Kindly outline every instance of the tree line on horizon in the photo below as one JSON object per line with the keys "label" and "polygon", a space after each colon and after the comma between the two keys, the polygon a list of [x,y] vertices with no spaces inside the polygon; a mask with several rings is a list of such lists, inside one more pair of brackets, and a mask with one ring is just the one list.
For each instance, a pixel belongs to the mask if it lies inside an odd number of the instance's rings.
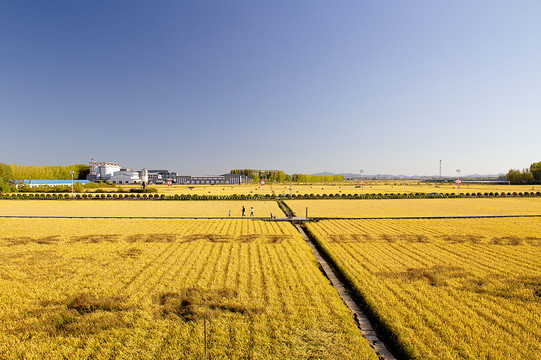
{"label": "tree line on horizon", "polygon": [[528,184],[541,183],[541,161],[536,163],[532,163],[529,168],[526,168],[521,171],[516,169],[510,169],[506,177],[507,181],[508,181],[512,184]]}
{"label": "tree line on horizon", "polygon": [[0,164],[0,192],[3,193],[9,192],[13,190],[14,188],[13,184],[10,182],[13,178],[13,174],[11,169],[9,165],[1,163]]}
{"label": "tree line on horizon", "polygon": [[[12,190],[11,180],[47,179],[56,180],[67,180],[71,179],[70,171],[74,171],[74,180],[84,180],[89,173],[90,169],[89,165],[81,164],[77,164],[65,166],[43,166],[8,164],[0,163],[0,191],[5,192]],[[254,183],[258,183],[262,179],[273,182],[337,182],[344,181],[343,175],[331,175],[287,174],[283,171],[279,170],[243,169],[232,169],[231,174],[241,174],[251,178]],[[541,183],[541,162],[531,163],[530,167],[522,170],[510,169],[506,176],[506,180],[513,184],[528,184]]]}
{"label": "tree line on horizon", "polygon": [[75,180],[84,180],[90,171],[90,165],[78,164],[63,166],[48,165],[44,166],[9,164],[10,165],[3,164],[11,169],[10,176],[11,176],[10,180],[66,180],[70,180],[71,176],[70,172],[73,171]]}
{"label": "tree line on horizon", "polygon": [[70,180],[71,176],[70,172],[73,171],[75,180],[84,180],[89,173],[90,169],[89,165],[79,164],[64,166],[29,166],[13,164],[8,164],[0,163],[0,192],[10,192],[16,190],[13,181],[22,180],[41,180],[45,179],[50,180]]}
{"label": "tree line on horizon", "polygon": [[232,174],[240,174],[251,178],[254,183],[258,183],[262,179],[274,182],[290,182],[288,181],[297,182],[335,182],[344,181],[344,176],[340,175],[320,175],[298,174],[294,174],[290,175],[280,170],[243,169],[234,169],[229,172]]}

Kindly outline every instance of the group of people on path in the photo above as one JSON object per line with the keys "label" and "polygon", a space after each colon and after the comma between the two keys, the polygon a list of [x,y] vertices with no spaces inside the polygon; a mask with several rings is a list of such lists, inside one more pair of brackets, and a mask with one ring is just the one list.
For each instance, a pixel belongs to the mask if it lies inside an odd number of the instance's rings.
{"label": "group of people on path", "polygon": [[[247,216],[245,214],[245,208],[246,207],[242,206],[242,211],[241,209],[242,217],[243,217]],[[252,206],[250,209],[250,217],[254,217],[254,210]],[[231,217],[231,210],[229,210],[229,217]]]}

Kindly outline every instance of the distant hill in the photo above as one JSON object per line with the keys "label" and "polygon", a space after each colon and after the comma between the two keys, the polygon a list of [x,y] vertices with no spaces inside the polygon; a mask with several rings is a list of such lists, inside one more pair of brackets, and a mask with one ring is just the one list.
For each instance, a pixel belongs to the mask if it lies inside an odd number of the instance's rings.
{"label": "distant hill", "polygon": [[345,175],[343,174],[337,174],[329,172],[323,172],[319,173],[313,174],[310,175],[321,176],[330,176],[341,175]]}
{"label": "distant hill", "polygon": [[[411,179],[437,179],[440,177],[437,175],[414,175],[410,176],[398,174],[399,175],[383,174],[364,174],[364,179],[404,179],[402,178]],[[466,179],[497,179],[501,176],[505,176],[504,172],[497,174],[491,174],[485,175],[477,174],[465,175],[461,175],[461,178]],[[322,172],[320,173],[316,173],[311,175],[323,175],[328,176],[341,175],[345,178],[360,178],[363,176],[359,173],[342,173],[338,174],[329,172]],[[443,176],[441,177],[445,179],[450,179],[455,177]]]}

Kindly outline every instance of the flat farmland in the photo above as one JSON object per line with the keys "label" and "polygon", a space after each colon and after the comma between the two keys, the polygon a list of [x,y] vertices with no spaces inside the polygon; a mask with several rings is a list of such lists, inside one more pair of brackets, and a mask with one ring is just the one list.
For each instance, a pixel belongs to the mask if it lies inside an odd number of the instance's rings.
{"label": "flat farmland", "polygon": [[[393,194],[435,193],[452,193],[457,194],[458,190],[454,183],[425,183],[417,181],[407,180],[405,182],[388,180],[365,181],[365,185],[361,188],[360,181],[351,181],[336,183],[286,183],[276,183],[268,182],[263,187],[259,184],[233,185],[220,184],[214,185],[172,185],[171,189],[166,185],[149,185],[158,190],[159,194],[171,195],[196,195],[219,196],[268,194],[281,195],[307,195],[311,194],[318,195],[331,194],[340,195],[344,194],[349,195],[373,194],[386,193]],[[541,190],[541,185],[508,185],[463,183],[460,188],[460,193],[465,193],[516,192],[536,192]],[[140,188],[140,186],[123,185],[123,189]]]}
{"label": "flat farmland", "polygon": [[538,359],[541,352],[541,306],[541,221],[537,218],[488,218],[474,219],[322,220],[306,226],[365,303],[369,310],[379,321],[390,342],[399,346],[405,358],[418,359]]}
{"label": "flat farmland", "polygon": [[197,201],[193,200],[187,201],[124,200],[23,200],[25,201],[0,200],[0,215],[43,216],[84,216],[153,217],[226,217],[231,209],[232,217],[240,217],[242,206],[246,208],[246,216],[250,216],[250,207],[254,207],[254,217],[270,217],[271,213],[280,216],[284,215],[275,201],[215,201],[211,200]]}
{"label": "flat farmland", "polygon": [[359,200],[288,200],[284,202],[299,216],[304,216],[308,206],[308,216],[323,217],[374,217],[429,216],[465,216],[500,215],[541,215],[541,198],[459,198],[455,199],[379,199],[369,200],[365,199]]}
{"label": "flat farmland", "polygon": [[205,344],[205,326],[209,359],[377,359],[375,354],[357,328],[349,311],[317,267],[312,253],[298,232],[288,223],[247,220],[173,220],[103,219],[0,219],[0,359],[64,359],[110,359],[203,359]]}

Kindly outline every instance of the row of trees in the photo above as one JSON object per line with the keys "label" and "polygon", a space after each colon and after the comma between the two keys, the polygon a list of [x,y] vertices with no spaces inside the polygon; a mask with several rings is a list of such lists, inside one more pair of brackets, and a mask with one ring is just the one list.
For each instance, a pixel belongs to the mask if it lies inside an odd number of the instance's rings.
{"label": "row of trees", "polygon": [[297,174],[293,174],[292,177],[292,181],[297,182],[339,182],[344,181],[344,176],[340,175],[319,175]]}
{"label": "row of trees", "polygon": [[13,177],[13,173],[10,166],[6,164],[0,163],[0,193],[4,193],[9,192],[13,190],[13,186],[10,181]]}
{"label": "row of trees", "polygon": [[[294,199],[400,199],[423,198],[431,199],[452,198],[522,197],[541,197],[541,192],[535,192],[508,192],[462,193],[458,195],[454,193],[447,193],[442,196],[437,196],[424,193],[399,194],[393,193],[348,194],[287,194],[283,197]],[[99,193],[75,193],[74,199],[120,199],[125,198],[178,200],[266,200],[280,198],[280,196],[269,194],[262,195],[258,194],[236,194],[224,196],[214,195],[195,195],[177,194],[170,196],[153,192],[146,192],[142,193],[141,189],[131,189],[130,192],[118,193],[119,192]],[[0,194],[0,199],[63,199],[70,198],[72,194],[52,193],[42,192],[44,193],[22,193]]]}
{"label": "row of trees", "polygon": [[[84,184],[78,181],[74,181],[73,188],[74,192],[78,193],[96,191],[99,189],[109,192],[113,191],[120,192],[124,192],[124,190],[121,186],[113,184],[109,182],[105,182],[99,181],[97,183],[91,182]],[[33,186],[35,187],[25,186],[19,187],[18,191],[22,193],[37,193],[41,192],[46,193],[54,193],[71,192],[71,185],[58,185],[56,186]]]}
{"label": "row of trees", "polygon": [[344,181],[344,177],[340,175],[329,176],[323,175],[294,174],[290,175],[280,170],[267,170],[245,169],[235,169],[230,171],[233,174],[241,174],[250,177],[254,183],[258,183],[261,179],[265,179],[274,182],[286,182],[290,181],[297,182],[333,182]]}
{"label": "row of trees", "polygon": [[234,169],[229,173],[234,174],[239,174],[244,175],[251,178],[254,183],[260,182],[260,179],[266,179],[270,181],[277,182],[290,181],[291,176],[280,170],[243,169]]}
{"label": "row of trees", "polygon": [[541,183],[541,162],[530,164],[530,168],[523,169],[522,171],[514,169],[509,170],[508,174],[506,175],[506,179],[512,184],[526,184]]}
{"label": "row of trees", "polygon": [[74,179],[79,180],[84,180],[89,173],[90,169],[89,165],[79,164],[64,166],[29,166],[12,164],[7,166],[9,166],[12,172],[12,180],[44,179],[51,180],[66,180],[71,179],[70,171],[74,171]]}

